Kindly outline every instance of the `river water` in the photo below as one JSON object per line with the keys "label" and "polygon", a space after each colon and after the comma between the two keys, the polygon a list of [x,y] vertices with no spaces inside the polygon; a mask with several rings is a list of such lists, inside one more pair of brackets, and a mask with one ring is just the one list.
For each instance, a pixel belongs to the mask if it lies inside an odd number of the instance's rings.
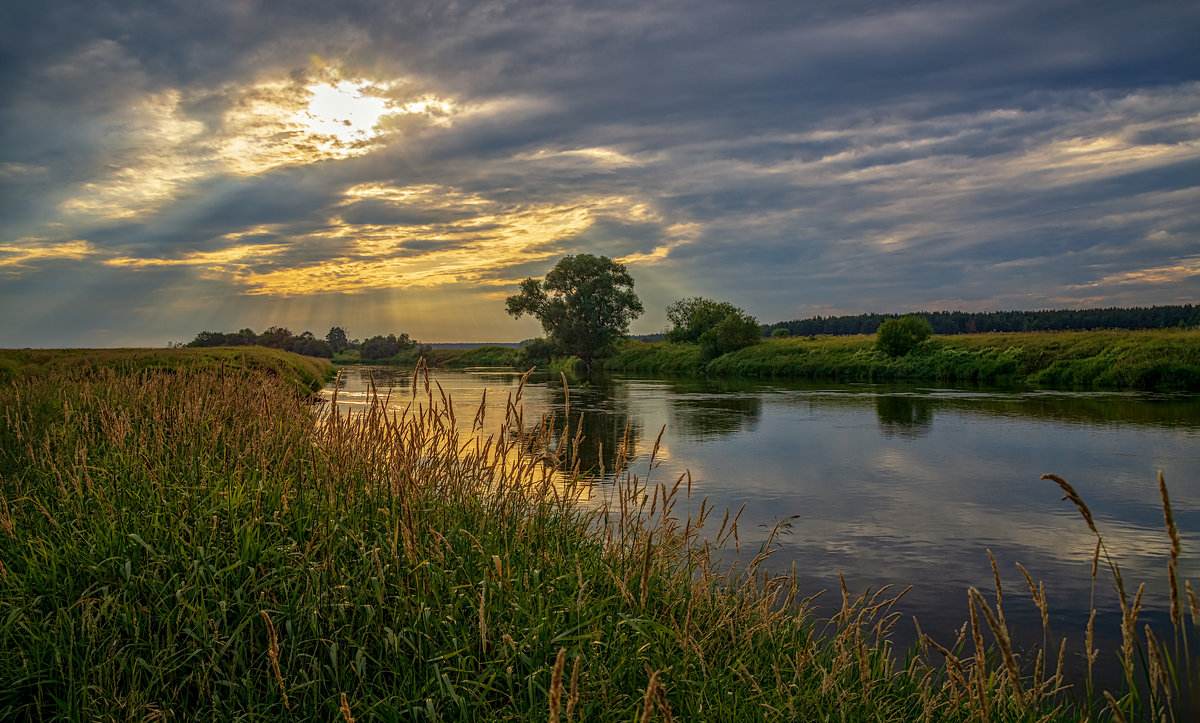
{"label": "river water", "polygon": [[[912,586],[898,609],[917,617],[925,632],[947,644],[967,617],[967,589],[974,585],[993,599],[995,585],[987,550],[995,556],[1004,590],[1004,613],[1022,646],[1041,644],[1042,626],[1016,562],[1047,587],[1053,633],[1081,645],[1092,601],[1091,562],[1096,540],[1077,510],[1043,474],[1056,473],[1074,486],[1089,508],[1129,588],[1146,581],[1142,620],[1165,625],[1168,594],[1166,569],[1169,547],[1156,477],[1163,472],[1183,541],[1180,576],[1200,584],[1200,396],[801,382],[612,377],[568,385],[572,423],[583,412],[585,466],[611,470],[626,428],[638,454],[630,471],[651,482],[669,482],[690,473],[693,513],[703,497],[720,508],[743,509],[739,525],[740,548],[754,555],[776,522],[789,524],[769,562],[778,569],[796,567],[807,592],[829,589],[829,603],[840,602],[840,572],[852,592]],[[521,375],[494,368],[432,372],[431,377],[454,402],[460,418],[470,421],[486,389],[489,419],[498,424]],[[347,410],[365,403],[368,374],[398,408],[413,401],[408,373],[381,367],[356,367],[343,371],[338,403]],[[1109,575],[1096,584],[1097,630],[1102,665],[1116,662],[1120,614]],[[554,410],[560,419],[568,397],[560,376],[530,376],[521,392],[527,420]],[[912,642],[911,623],[896,626],[898,644]],[[659,448],[651,471],[649,455],[657,440]]]}

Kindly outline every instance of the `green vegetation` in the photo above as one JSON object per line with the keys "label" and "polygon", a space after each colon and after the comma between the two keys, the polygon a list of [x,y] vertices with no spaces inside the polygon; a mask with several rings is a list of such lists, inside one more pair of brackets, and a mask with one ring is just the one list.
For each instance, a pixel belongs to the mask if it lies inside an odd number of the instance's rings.
{"label": "green vegetation", "polygon": [[[1075,310],[1004,311],[978,313],[955,311],[921,312],[917,314],[930,322],[935,334],[944,335],[996,332],[1079,331],[1106,329],[1138,330],[1200,328],[1200,305],[1186,304],[1148,307],[1120,308],[1116,307]],[[764,335],[771,335],[775,330],[784,329],[792,336],[874,334],[885,320],[899,318],[899,314],[882,314],[871,313],[847,316],[816,317],[772,324],[764,327]]]}
{"label": "green vegetation", "polygon": [[[273,326],[258,334],[247,328],[230,333],[203,331],[185,346],[195,348],[258,346],[283,350],[314,357],[331,358],[339,348],[325,339],[318,339],[308,330],[296,336],[286,327]],[[336,328],[329,333],[332,335],[341,328]]]}
{"label": "green vegetation", "polygon": [[1068,388],[1103,388],[1157,390],[1200,390],[1200,331],[1164,331],[1114,332],[1061,332],[965,335],[930,338],[905,356],[893,357],[876,348],[873,337],[820,337],[771,339],[706,362],[699,346],[627,341],[605,367],[609,371],[821,379],[848,381],[928,381],[1003,384],[1017,383]]}
{"label": "green vegetation", "polygon": [[414,365],[422,360],[425,365],[436,367],[517,367],[518,349],[504,346],[481,346],[467,349],[439,349],[426,347],[410,352],[407,357],[402,354],[399,358],[400,362]]}
{"label": "green vegetation", "polygon": [[542,282],[531,278],[521,282],[520,293],[506,298],[506,311],[515,318],[530,314],[540,321],[547,339],[561,356],[576,356],[589,370],[595,360],[607,357],[616,345],[627,333],[630,323],[645,310],[633,289],[634,282],[624,265],[615,262],[607,257],[581,254],[562,257]]}
{"label": "green vegetation", "polygon": [[120,349],[0,350],[0,383],[28,377],[45,378],[76,371],[98,372],[104,368],[122,374],[150,372],[208,371],[241,375],[260,372],[280,380],[289,388],[306,394],[320,390],[335,373],[329,361],[261,347],[228,348]]}
{"label": "green vegetation", "polygon": [[[507,420],[476,419],[477,427],[516,430],[485,441],[460,430],[427,376],[413,375],[419,402],[395,418],[378,400],[352,419],[315,408],[270,368],[181,362],[167,370],[100,358],[56,365],[48,356],[0,385],[0,719],[152,719],[673,720],[898,720],[993,721],[1108,720],[1105,703],[1130,720],[1176,704],[1195,674],[1196,617],[1173,607],[1177,646],[1138,634],[1138,602],[1127,602],[1123,626],[1129,690],[1070,704],[1052,655],[1018,659],[1011,649],[997,589],[995,603],[973,589],[967,597],[971,620],[959,640],[942,645],[924,636],[914,658],[899,659],[889,640],[895,593],[842,594],[842,608],[830,621],[818,621],[797,597],[796,575],[770,573],[770,539],[750,562],[730,569],[721,549],[738,546],[737,517],[701,505],[685,516],[675,511],[691,487],[683,479],[652,487],[628,473],[615,485],[595,486],[569,470],[577,468],[548,422],[526,430],[512,404]],[[1180,552],[1164,485],[1172,583]],[[1095,523],[1074,490],[1057,478],[1092,530]],[[1034,602],[1045,611],[1045,592],[1029,581]]]}
{"label": "green vegetation", "polygon": [[706,360],[758,343],[761,338],[761,329],[756,319],[728,302],[719,302],[699,297],[680,299],[667,307],[666,313],[673,326],[666,334],[666,341],[674,343],[699,343]]}
{"label": "green vegetation", "polygon": [[324,339],[318,339],[309,330],[295,336],[288,328],[274,326],[257,335],[249,327],[233,333],[202,331],[185,346],[195,348],[259,346],[293,352],[304,355],[345,361],[349,355],[364,362],[396,359],[402,355],[410,355],[418,346],[406,333],[374,336],[362,341],[348,338],[344,329],[336,326],[330,329]]}
{"label": "green vegetation", "polygon": [[358,350],[349,349],[334,356],[333,363],[337,365],[369,365],[390,366],[394,365],[415,366],[422,363],[431,367],[455,368],[480,366],[507,367],[519,367],[519,349],[501,346],[483,346],[471,348],[438,349],[425,345],[417,345],[400,352],[393,356],[381,359],[364,359]]}
{"label": "green vegetation", "polygon": [[933,332],[931,324],[925,319],[917,315],[908,315],[897,319],[889,319],[881,324],[876,333],[876,348],[893,358],[906,355],[931,336]]}

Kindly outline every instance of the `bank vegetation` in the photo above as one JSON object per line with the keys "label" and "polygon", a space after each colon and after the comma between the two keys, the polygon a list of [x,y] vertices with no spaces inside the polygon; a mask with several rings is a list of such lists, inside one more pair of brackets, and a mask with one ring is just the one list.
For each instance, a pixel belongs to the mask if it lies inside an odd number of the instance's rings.
{"label": "bank vegetation", "polygon": [[1044,332],[970,334],[930,337],[901,356],[880,349],[875,336],[827,336],[771,338],[710,360],[697,344],[627,341],[605,366],[608,371],[661,374],[704,375],[756,378],[822,379],[857,382],[917,381],[992,384],[1023,384],[1044,387],[1184,391],[1200,391],[1200,330]]}
{"label": "bank vegetation", "polygon": [[[771,569],[774,535],[758,550],[740,547],[737,515],[690,498],[690,480],[641,478],[628,470],[603,484],[578,467],[575,431],[523,416],[517,391],[504,419],[456,417],[436,381],[420,369],[413,377],[414,404],[390,411],[375,397],[353,417],[319,404],[254,349],[241,356],[203,359],[154,351],[155,362],[128,352],[27,354],[0,389],[0,719],[639,720],[750,720],[1011,721],[1173,719],[1196,681],[1197,605],[1190,585],[1176,578],[1179,536],[1162,486],[1175,631],[1142,632],[1137,598],[1097,536],[1099,584],[1122,584],[1124,689],[1102,691],[1062,676],[1064,654],[1054,638],[1035,651],[1014,650],[1005,624],[1000,591],[964,591],[964,628],[958,640],[936,641],[921,635],[919,649],[899,652],[891,642],[902,590],[840,591],[840,611],[824,620],[797,593],[797,570]],[[1027,593],[1048,617],[1044,588],[1030,579],[1028,591],[1004,590],[1004,601]],[[1084,525],[1097,529],[1081,497],[1063,480],[1055,480],[1079,509]],[[637,467],[653,471],[654,452]]]}

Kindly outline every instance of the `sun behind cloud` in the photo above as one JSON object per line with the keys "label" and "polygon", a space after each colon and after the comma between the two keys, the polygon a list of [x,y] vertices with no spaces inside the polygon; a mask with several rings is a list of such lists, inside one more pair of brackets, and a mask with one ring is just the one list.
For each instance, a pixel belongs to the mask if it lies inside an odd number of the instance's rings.
{"label": "sun behind cloud", "polygon": [[292,115],[292,121],[300,125],[306,133],[314,136],[331,138],[336,143],[349,147],[372,139],[379,135],[377,124],[383,116],[392,111],[386,98],[371,94],[372,85],[365,81],[344,80],[336,83],[312,85],[307,88],[311,96],[306,107]]}

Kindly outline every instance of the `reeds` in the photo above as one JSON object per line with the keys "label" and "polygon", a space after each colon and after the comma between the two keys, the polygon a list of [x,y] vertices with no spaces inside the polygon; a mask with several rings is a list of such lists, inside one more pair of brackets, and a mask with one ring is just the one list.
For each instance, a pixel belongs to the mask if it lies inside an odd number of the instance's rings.
{"label": "reeds", "polygon": [[[1035,720],[1073,717],[1059,661],[1024,659],[1008,637],[998,585],[994,606],[977,590],[968,595],[974,653],[964,655],[965,637],[947,647],[920,636],[926,655],[898,656],[890,640],[902,592],[844,590],[841,611],[824,622],[798,593],[797,573],[769,569],[775,537],[741,557],[736,513],[726,513],[718,529],[705,500],[696,515],[675,512],[692,490],[684,477],[651,486],[631,470],[655,466],[623,449],[620,475],[606,484],[578,469],[579,428],[523,418],[519,390],[509,399],[503,420],[462,414],[425,369],[416,374],[402,407],[380,389],[360,413],[339,412],[333,403],[316,409],[275,376],[230,368],[153,372],[83,367],[0,385],[0,718],[258,717],[550,720]],[[1196,598],[1185,581],[1171,613],[1188,628],[1172,642],[1147,632],[1133,644],[1148,653],[1147,693],[1114,692],[1114,716],[1173,709],[1194,673]],[[1048,620],[1044,589],[1026,575],[1031,595]],[[1174,529],[1163,485],[1167,529]]]}

